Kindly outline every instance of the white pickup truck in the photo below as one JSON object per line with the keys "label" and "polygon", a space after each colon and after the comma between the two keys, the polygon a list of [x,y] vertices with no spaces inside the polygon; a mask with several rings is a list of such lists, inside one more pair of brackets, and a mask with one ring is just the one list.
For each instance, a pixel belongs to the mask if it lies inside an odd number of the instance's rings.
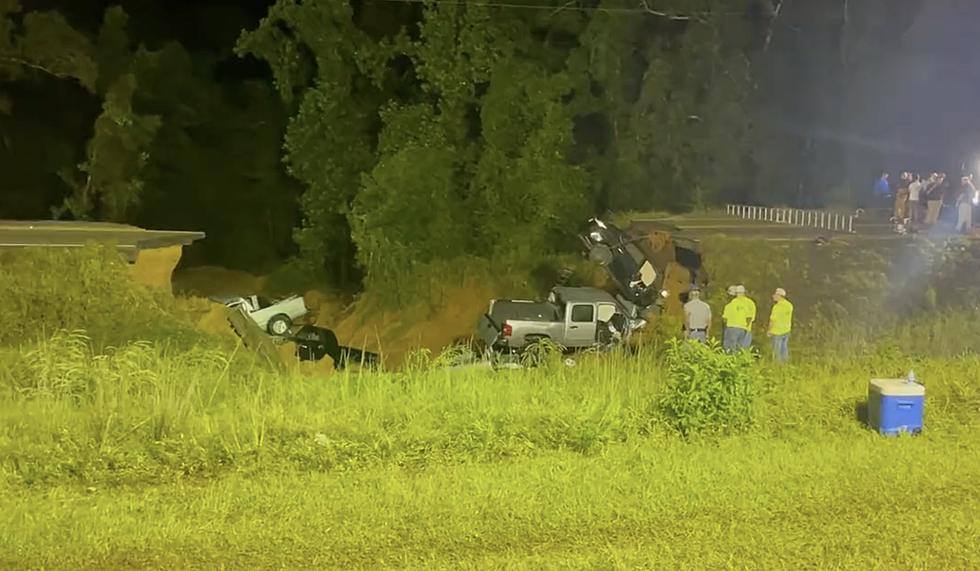
{"label": "white pickup truck", "polygon": [[294,295],[283,299],[272,301],[258,295],[242,296],[214,297],[210,298],[231,308],[241,306],[245,313],[263,329],[276,336],[283,336],[287,334],[294,321],[307,315],[309,311],[302,296]]}

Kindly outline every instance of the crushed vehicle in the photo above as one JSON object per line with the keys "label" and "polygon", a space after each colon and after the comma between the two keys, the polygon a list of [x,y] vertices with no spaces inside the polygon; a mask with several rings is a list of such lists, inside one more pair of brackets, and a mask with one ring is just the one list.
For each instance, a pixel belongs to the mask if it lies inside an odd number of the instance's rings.
{"label": "crushed vehicle", "polygon": [[286,365],[283,356],[278,347],[287,341],[296,345],[295,356],[300,361],[319,361],[328,355],[332,358],[335,369],[342,370],[350,365],[360,365],[366,367],[377,367],[382,362],[379,355],[358,349],[341,345],[336,335],[332,330],[312,325],[291,326],[283,335],[273,335],[259,325],[246,308],[246,304],[237,303],[228,309],[228,320],[233,330],[242,340],[245,346],[268,361],[273,366],[285,371]]}
{"label": "crushed vehicle", "polygon": [[380,363],[380,358],[377,354],[350,347],[340,345],[337,336],[332,330],[311,325],[304,325],[286,335],[286,339],[295,343],[297,347],[297,356],[300,361],[318,361],[329,355],[333,361],[335,370],[343,370],[349,365],[354,364],[366,367],[377,367]]}
{"label": "crushed vehicle", "polygon": [[591,261],[603,267],[618,292],[618,296],[644,310],[654,309],[679,314],[691,286],[705,287],[708,279],[703,266],[700,244],[694,240],[679,236],[679,228],[662,221],[633,221],[627,231],[594,217],[579,236]]}
{"label": "crushed vehicle", "polygon": [[239,308],[264,330],[272,335],[283,336],[287,334],[295,321],[305,317],[309,311],[302,296],[294,295],[278,300],[272,300],[256,295],[248,296],[220,296],[210,297],[212,301],[223,304],[230,308]]}
{"label": "crushed vehicle", "polygon": [[633,304],[619,300],[604,290],[592,288],[555,287],[546,302],[520,300],[492,300],[487,312],[480,320],[477,333],[487,347],[495,351],[512,352],[520,351],[540,341],[548,340],[568,350],[611,346],[619,343],[633,331],[644,326],[646,322],[638,317],[638,308]]}

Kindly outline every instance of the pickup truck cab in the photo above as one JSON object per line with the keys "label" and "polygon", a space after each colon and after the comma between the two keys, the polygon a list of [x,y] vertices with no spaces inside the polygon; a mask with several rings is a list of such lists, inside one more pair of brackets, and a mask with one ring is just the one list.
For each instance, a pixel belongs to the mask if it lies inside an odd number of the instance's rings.
{"label": "pickup truck cab", "polygon": [[613,345],[644,323],[635,319],[635,315],[608,292],[594,288],[576,288],[558,287],[553,290],[545,302],[518,300],[492,300],[487,313],[481,318],[478,328],[479,337],[492,349],[516,351],[521,350],[538,341],[547,339],[569,350]]}

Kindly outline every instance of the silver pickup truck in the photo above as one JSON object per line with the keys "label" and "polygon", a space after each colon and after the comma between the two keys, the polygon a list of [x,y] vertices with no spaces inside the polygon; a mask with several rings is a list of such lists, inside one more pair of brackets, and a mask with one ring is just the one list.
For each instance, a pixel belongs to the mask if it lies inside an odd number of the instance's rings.
{"label": "silver pickup truck", "polygon": [[479,337],[492,349],[518,351],[540,340],[547,339],[568,349],[579,349],[614,344],[645,323],[636,318],[636,308],[630,308],[605,291],[593,288],[573,288],[560,287],[553,289],[546,302],[515,300],[492,300],[488,311],[481,319],[478,326]]}

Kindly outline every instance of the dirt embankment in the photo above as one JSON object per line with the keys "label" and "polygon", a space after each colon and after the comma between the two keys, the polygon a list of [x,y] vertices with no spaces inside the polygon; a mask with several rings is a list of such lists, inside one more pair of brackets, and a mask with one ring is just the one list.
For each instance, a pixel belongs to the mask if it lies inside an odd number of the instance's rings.
{"label": "dirt embankment", "polygon": [[[727,301],[726,286],[740,283],[746,285],[759,306],[760,323],[768,316],[771,292],[777,287],[786,288],[797,309],[797,324],[804,326],[813,320],[857,319],[868,320],[877,315],[933,310],[940,305],[953,305],[980,298],[980,288],[968,277],[980,273],[980,243],[956,245],[849,239],[822,245],[806,241],[780,242],[746,239],[717,238],[704,241],[705,261],[710,281],[706,297],[720,319],[721,309]],[[309,291],[304,294],[314,323],[333,330],[341,344],[380,353],[388,366],[398,366],[411,351],[422,348],[436,353],[455,342],[469,340],[490,299],[531,296],[512,275],[505,276],[486,271],[471,271],[465,280],[433,280],[432,288],[413,305],[397,310],[386,309],[369,291],[354,302],[326,291]],[[174,290],[198,295],[262,293],[263,277],[215,268],[202,268],[177,274]],[[206,331],[225,334],[230,333],[221,306],[211,305],[199,317],[198,327]]]}
{"label": "dirt embankment", "polygon": [[367,303],[356,303],[339,316],[333,306],[321,309],[317,320],[320,325],[333,328],[341,343],[379,353],[388,365],[397,366],[411,352],[417,349],[427,349],[435,353],[454,343],[466,341],[474,334],[479,317],[485,312],[490,299],[507,295],[500,288],[480,279],[470,279],[462,286],[444,289],[440,296],[440,302],[432,306],[421,305],[397,311],[374,309]]}
{"label": "dirt embankment", "polygon": [[173,290],[175,294],[191,297],[206,297],[224,295],[244,295],[257,294],[263,291],[267,278],[241,271],[212,266],[197,267],[177,270],[173,276]]}

